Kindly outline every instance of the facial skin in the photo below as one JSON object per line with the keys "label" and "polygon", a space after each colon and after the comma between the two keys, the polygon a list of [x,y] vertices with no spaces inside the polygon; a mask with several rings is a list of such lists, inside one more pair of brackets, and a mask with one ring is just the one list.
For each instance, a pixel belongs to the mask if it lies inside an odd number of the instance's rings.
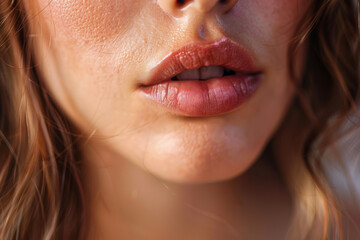
{"label": "facial skin", "polygon": [[[110,168],[118,168],[124,160],[134,163],[142,169],[163,180],[184,183],[202,183],[219,181],[231,178],[244,172],[254,163],[279,125],[294,94],[294,90],[287,69],[287,49],[297,23],[306,10],[309,1],[287,0],[237,0],[228,12],[224,12],[224,5],[215,1],[191,0],[183,10],[172,1],[129,0],[110,0],[94,1],[72,0],[35,0],[41,10],[41,27],[48,30],[48,35],[39,35],[39,42],[45,43],[39,49],[39,60],[46,84],[55,100],[80,130],[89,135],[89,140],[112,157],[99,164]],[[150,70],[168,54],[190,43],[204,43],[217,41],[226,37],[240,44],[248,50],[252,57],[256,66],[262,71],[263,80],[259,88],[249,101],[233,111],[220,115],[200,118],[179,116],[146,98],[139,89],[139,84],[149,77]]]}
{"label": "facial skin", "polygon": [[[34,33],[37,67],[43,77],[43,81],[53,98],[85,137],[82,146],[83,180],[90,219],[91,239],[194,239],[238,239],[269,239],[270,235],[277,239],[284,239],[290,222],[292,204],[286,188],[273,168],[262,168],[260,159],[252,170],[247,170],[253,165],[280,124],[294,95],[294,88],[287,69],[287,50],[295,29],[311,0],[230,0],[225,4],[212,0],[187,0],[183,9],[173,0],[107,0],[95,1],[73,0],[33,0],[25,2]],[[145,97],[138,87],[148,79],[151,71],[159,62],[171,53],[191,43],[203,44],[219,41],[225,37],[238,43],[248,51],[255,65],[262,72],[262,82],[252,97],[239,107],[227,113],[209,117],[187,117],[175,114]],[[301,74],[303,58],[301,51],[297,57],[297,74]],[[163,183],[171,187],[164,191]]]}

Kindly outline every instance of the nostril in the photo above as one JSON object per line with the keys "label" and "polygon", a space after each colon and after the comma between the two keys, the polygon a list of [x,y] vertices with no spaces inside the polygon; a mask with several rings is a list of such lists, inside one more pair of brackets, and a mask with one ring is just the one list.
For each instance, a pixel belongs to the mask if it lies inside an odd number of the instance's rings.
{"label": "nostril", "polygon": [[187,0],[177,0],[177,4],[180,5],[186,4],[185,3],[185,1]]}
{"label": "nostril", "polygon": [[207,13],[211,11],[212,11],[217,5],[222,13],[227,13],[235,4],[239,0],[156,0],[161,8],[168,14],[178,17],[182,15],[184,12],[184,10],[188,9],[188,6],[192,5],[191,9],[195,9],[202,13]]}

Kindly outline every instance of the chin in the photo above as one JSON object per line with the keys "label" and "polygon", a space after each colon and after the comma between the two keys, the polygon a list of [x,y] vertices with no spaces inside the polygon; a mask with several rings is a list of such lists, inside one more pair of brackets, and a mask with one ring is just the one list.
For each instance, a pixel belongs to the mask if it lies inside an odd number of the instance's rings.
{"label": "chin", "polygon": [[229,139],[225,140],[220,137],[212,139],[203,136],[199,139],[197,136],[193,136],[193,139],[189,138],[184,142],[177,138],[163,142],[163,141],[153,144],[151,150],[148,151],[141,167],[147,170],[152,175],[165,181],[177,183],[192,184],[196,184],[216,182],[228,180],[240,175],[246,171],[256,161],[262,150],[263,146],[247,144],[241,139]]}
{"label": "chin", "polygon": [[[176,162],[176,163],[169,165],[168,163],[169,159],[151,159],[153,164],[146,166],[147,170],[155,177],[167,182],[186,184],[202,184],[225,181],[237,177],[246,171],[257,159],[243,159],[225,160],[221,158],[213,158],[210,160],[186,158],[175,157],[170,160]],[[161,168],[153,166],[155,165],[162,165],[166,165]],[[237,164],[233,162],[237,160]]]}

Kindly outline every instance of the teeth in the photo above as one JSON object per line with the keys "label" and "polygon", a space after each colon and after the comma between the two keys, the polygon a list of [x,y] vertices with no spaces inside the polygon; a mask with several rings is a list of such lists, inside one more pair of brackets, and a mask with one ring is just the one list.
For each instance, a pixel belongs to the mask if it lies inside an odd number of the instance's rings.
{"label": "teeth", "polygon": [[176,76],[178,80],[206,80],[208,79],[222,77],[224,74],[225,68],[220,66],[206,66],[198,69],[195,69],[187,70]]}
{"label": "teeth", "polygon": [[177,74],[177,79],[180,80],[199,80],[200,76],[200,72],[199,69],[190,69],[192,70],[187,70],[178,75]]}
{"label": "teeth", "polygon": [[222,77],[224,74],[224,67],[218,66],[209,66],[207,67],[201,67],[200,70],[200,79],[202,80],[206,80],[208,79]]}

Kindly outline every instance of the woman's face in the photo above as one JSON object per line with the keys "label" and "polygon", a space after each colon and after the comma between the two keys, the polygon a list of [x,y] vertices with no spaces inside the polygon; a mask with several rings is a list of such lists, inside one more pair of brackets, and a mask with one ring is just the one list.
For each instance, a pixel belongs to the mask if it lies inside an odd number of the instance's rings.
{"label": "woman's face", "polygon": [[[43,73],[45,82],[53,97],[68,116],[84,133],[91,135],[89,141],[111,154],[111,160],[106,160],[107,167],[116,168],[124,161],[132,162],[156,176],[166,180],[191,183],[199,183],[223,180],[240,174],[253,164],[279,125],[294,94],[294,90],[287,68],[287,48],[297,25],[309,5],[310,0],[241,0],[235,1],[189,0],[182,4],[174,0],[107,0],[95,1],[73,0],[34,0],[41,10],[39,21],[31,18],[36,29],[39,68]],[[297,59],[300,63],[303,55],[297,54]]]}

